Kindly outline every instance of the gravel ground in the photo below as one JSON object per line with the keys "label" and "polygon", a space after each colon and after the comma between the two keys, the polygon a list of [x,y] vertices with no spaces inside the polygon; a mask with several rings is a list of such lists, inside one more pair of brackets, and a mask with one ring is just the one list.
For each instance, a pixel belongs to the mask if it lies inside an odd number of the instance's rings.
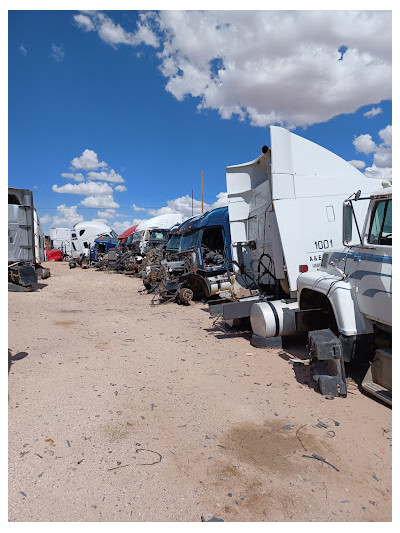
{"label": "gravel ground", "polygon": [[[199,302],[184,306],[173,304],[150,307],[151,296],[140,294],[141,281],[127,276],[78,268],[70,270],[65,263],[50,263],[51,276],[33,293],[9,293],[9,410],[9,522],[59,521],[124,522],[196,522],[220,519],[228,522],[299,521],[391,521],[391,409],[364,395],[351,384],[347,398],[327,399],[315,391],[307,366],[290,364],[289,357],[306,357],[306,350],[300,346],[283,349],[276,338],[268,349],[252,348],[248,335],[219,327],[209,316],[207,304]],[[313,453],[325,459],[328,463],[312,458]]]}

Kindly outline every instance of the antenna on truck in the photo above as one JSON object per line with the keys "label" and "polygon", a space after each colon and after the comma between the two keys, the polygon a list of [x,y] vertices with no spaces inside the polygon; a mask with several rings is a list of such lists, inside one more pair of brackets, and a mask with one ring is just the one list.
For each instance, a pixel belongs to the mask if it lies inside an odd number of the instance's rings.
{"label": "antenna on truck", "polygon": [[202,169],[202,191],[201,195],[202,199],[201,198],[202,209],[201,211],[203,215],[203,200],[204,184],[204,173]]}

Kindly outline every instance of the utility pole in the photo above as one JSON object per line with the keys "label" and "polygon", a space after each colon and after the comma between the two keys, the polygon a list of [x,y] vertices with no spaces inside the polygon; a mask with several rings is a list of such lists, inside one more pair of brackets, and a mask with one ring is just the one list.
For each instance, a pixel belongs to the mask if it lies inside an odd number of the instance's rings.
{"label": "utility pole", "polygon": [[192,217],[193,215],[193,188],[192,190]]}
{"label": "utility pole", "polygon": [[203,215],[203,205],[204,189],[204,173],[202,169],[202,184],[201,201],[201,207],[202,205],[201,209],[202,209],[201,211]]}

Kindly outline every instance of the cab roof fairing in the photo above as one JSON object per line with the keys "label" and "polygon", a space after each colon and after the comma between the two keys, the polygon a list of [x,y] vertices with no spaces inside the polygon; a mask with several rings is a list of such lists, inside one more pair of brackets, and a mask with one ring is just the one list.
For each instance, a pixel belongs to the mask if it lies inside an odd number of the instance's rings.
{"label": "cab roof fairing", "polygon": [[178,234],[182,234],[200,229],[204,227],[215,226],[221,226],[229,228],[229,221],[228,206],[224,207],[221,207],[197,216],[191,218],[182,223],[179,227],[176,233]]}
{"label": "cab roof fairing", "polygon": [[182,223],[182,214],[178,213],[171,214],[166,214],[157,216],[150,219],[142,222],[138,225],[135,231],[138,232],[142,232],[147,230],[164,229],[169,229],[178,223]]}

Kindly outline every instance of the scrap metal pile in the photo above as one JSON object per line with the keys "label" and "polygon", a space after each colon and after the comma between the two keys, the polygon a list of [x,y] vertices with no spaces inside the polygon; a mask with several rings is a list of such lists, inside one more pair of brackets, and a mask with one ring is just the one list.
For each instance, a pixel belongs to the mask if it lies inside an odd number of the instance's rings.
{"label": "scrap metal pile", "polygon": [[231,269],[230,237],[228,207],[223,207],[191,218],[182,224],[177,215],[162,215],[139,225],[131,233],[124,242],[111,249],[106,253],[99,253],[93,263],[96,268],[102,270],[112,270],[141,278],[144,286],[144,293],[152,294],[151,305],[173,301],[185,305],[193,299],[203,299],[232,289],[233,277]]}

